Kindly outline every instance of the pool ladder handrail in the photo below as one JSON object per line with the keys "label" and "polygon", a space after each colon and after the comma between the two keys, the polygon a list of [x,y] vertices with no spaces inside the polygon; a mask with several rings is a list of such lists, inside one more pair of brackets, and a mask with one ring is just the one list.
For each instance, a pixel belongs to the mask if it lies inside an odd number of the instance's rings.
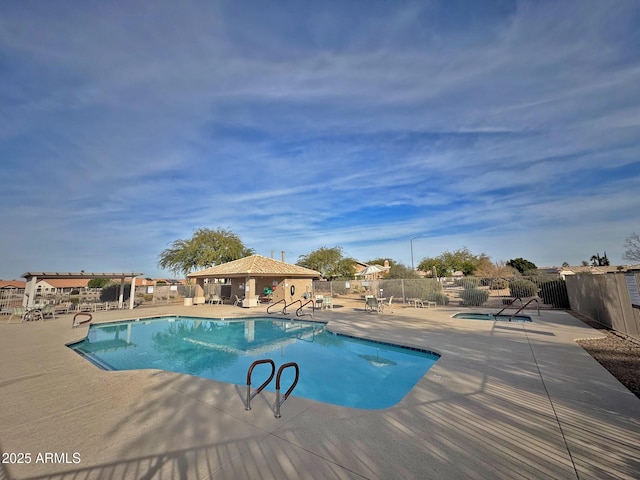
{"label": "pool ladder handrail", "polygon": [[[92,316],[90,313],[84,312],[79,312],[74,315],[72,322],[72,328],[75,328],[83,325],[89,323],[89,325],[92,321]],[[76,321],[78,317],[88,317],[87,319]]]}
{"label": "pool ladder handrail", "polygon": [[[285,299],[282,299],[270,305],[267,308],[267,314],[280,313],[286,315],[290,315],[287,311],[288,308],[297,303],[301,304],[296,311],[296,316],[300,317],[307,314],[301,314],[303,308],[307,305],[311,303],[312,305],[312,314],[309,315],[313,318],[313,312],[315,312],[315,304],[313,300],[309,300],[303,304],[301,299],[294,300],[292,303],[287,304]],[[284,305],[281,311],[277,312],[272,312],[271,308],[281,303],[285,304]]]}
{"label": "pool ladder handrail", "polygon": [[517,297],[515,298],[501,309],[498,313],[494,314],[496,317],[502,313],[505,310],[511,306],[516,302],[514,301],[520,300],[521,304],[523,304],[522,298],[521,297]]}
{"label": "pool ladder handrail", "polygon": [[513,317],[526,308],[530,303],[535,301],[537,305],[537,312],[539,317],[540,315],[540,310],[539,303],[537,298],[532,298],[526,303],[521,307],[513,314],[509,317],[509,321],[511,322]]}
{"label": "pool ladder handrail", "polygon": [[[282,311],[283,314],[288,315],[287,309],[298,302],[300,305],[296,310],[296,316],[301,317],[299,316],[307,315],[301,313],[303,308],[307,305],[311,303],[313,312],[316,310],[315,309],[315,304],[313,300],[309,300],[305,303],[303,304],[301,299],[298,299],[286,305],[285,306]],[[308,315],[313,316],[313,313]]]}
{"label": "pool ladder handrail", "polygon": [[[271,359],[260,359],[262,360],[257,360],[252,363],[247,373],[247,392],[245,406],[245,410],[251,410],[250,401],[257,395],[270,383],[273,378],[275,374],[275,362]],[[257,365],[266,363],[270,364],[272,368],[271,373],[268,379],[253,393],[251,393],[251,377],[253,370]]]}
{"label": "pool ladder handrail", "polygon": [[288,304],[286,304],[282,311],[282,312],[284,315],[288,315],[287,309],[296,303],[298,303],[302,304],[302,302],[299,298],[298,300],[294,300],[294,301]]}
{"label": "pool ladder handrail", "polygon": [[[300,306],[296,311],[296,316],[301,317],[299,316],[310,315],[312,318],[315,311],[315,301],[313,300],[309,300],[303,304],[302,305],[302,301],[300,301],[301,305]],[[303,308],[309,304],[313,305],[312,306],[312,313],[310,314],[305,314],[301,313]]]}
{"label": "pool ladder handrail", "polygon": [[[294,389],[298,382],[299,376],[299,367],[297,363],[293,362],[289,362],[282,365],[279,369],[276,378],[276,392],[275,415],[274,413],[275,418],[281,418],[280,408],[288,398],[291,393]],[[291,367],[295,368],[295,378],[293,382],[287,391],[281,399],[280,392],[280,381],[282,372],[287,368]]]}
{"label": "pool ladder handrail", "polygon": [[[250,401],[257,395],[271,382],[275,374],[275,362],[271,359],[261,359],[253,362],[249,368],[247,375],[247,392],[245,404],[245,411],[251,410]],[[299,379],[299,367],[297,363],[293,362],[288,362],[279,367],[276,377],[276,397],[275,410],[274,414],[275,418],[281,418],[280,408],[285,402],[296,386]],[[257,389],[251,394],[251,376],[254,368],[260,364],[270,364],[272,368],[269,378]],[[280,395],[281,380],[281,376],[284,370],[291,367],[295,368],[295,376],[294,380],[289,388],[283,396]]]}
{"label": "pool ladder handrail", "polygon": [[276,305],[281,304],[279,303],[284,303],[285,306],[284,306],[282,311],[279,313],[284,313],[284,311],[286,308],[286,301],[285,299],[281,299],[274,303],[270,304],[267,308],[267,312],[268,314],[277,313],[275,312],[271,312],[270,309]]}

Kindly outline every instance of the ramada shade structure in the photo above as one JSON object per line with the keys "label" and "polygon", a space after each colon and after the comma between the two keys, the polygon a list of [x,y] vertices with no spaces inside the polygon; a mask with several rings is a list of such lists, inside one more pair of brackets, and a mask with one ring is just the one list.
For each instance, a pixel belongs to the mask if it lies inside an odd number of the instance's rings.
{"label": "ramada shade structure", "polygon": [[[32,307],[35,298],[36,284],[39,280],[56,279],[94,279],[98,278],[117,279],[121,280],[120,284],[119,307],[123,307],[124,286],[125,278],[131,278],[132,285],[134,285],[134,278],[143,275],[143,273],[128,272],[122,273],[106,273],[86,272],[82,271],[80,272],[26,272],[21,276],[27,280],[23,301],[23,306],[28,307]],[[134,291],[130,295],[130,309],[134,309]]]}
{"label": "ramada shade structure", "polygon": [[[204,279],[232,279],[232,293],[245,298],[244,306],[254,306],[257,302],[258,295],[265,288],[273,288],[278,291],[278,295],[282,294],[286,300],[290,301],[306,291],[310,292],[312,279],[320,279],[321,273],[317,271],[296,265],[258,255],[252,255],[246,257],[189,274],[188,277],[196,280],[197,287],[196,300],[200,297],[204,298]],[[284,287],[288,287],[285,293]]]}
{"label": "ramada shade structure", "polygon": [[321,276],[320,272],[296,265],[276,260],[259,255],[253,255],[246,257],[189,274],[188,277],[193,278],[237,278],[249,276],[277,276],[293,278],[318,278]]}

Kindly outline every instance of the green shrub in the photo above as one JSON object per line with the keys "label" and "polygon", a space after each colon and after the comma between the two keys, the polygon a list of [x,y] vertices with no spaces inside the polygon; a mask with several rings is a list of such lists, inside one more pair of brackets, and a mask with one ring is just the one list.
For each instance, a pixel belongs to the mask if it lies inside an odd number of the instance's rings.
{"label": "green shrub", "polygon": [[489,296],[489,292],[486,290],[482,290],[475,288],[467,288],[460,292],[460,295],[463,300],[462,306],[480,306],[488,300]]}
{"label": "green shrub", "polygon": [[385,280],[381,282],[381,288],[383,288],[384,297],[394,296],[396,298],[410,298],[420,298],[425,299],[430,295],[441,291],[442,287],[438,281],[434,279],[407,279],[403,280]]}
{"label": "green shrub", "polygon": [[449,302],[449,298],[446,294],[438,292],[435,292],[428,295],[427,294],[426,300],[434,302],[438,305],[446,306]]}
{"label": "green shrub", "polygon": [[503,278],[496,278],[491,281],[490,285],[490,289],[493,290],[500,290],[505,289],[509,287],[509,283],[507,279]]}
{"label": "green shrub", "polygon": [[510,296],[523,298],[536,296],[538,289],[537,285],[529,280],[523,279],[518,279],[510,282],[509,286],[510,292]]}
{"label": "green shrub", "polygon": [[464,278],[461,280],[461,284],[464,289],[472,289],[477,288],[480,284],[480,279],[475,277],[467,277],[469,278]]}

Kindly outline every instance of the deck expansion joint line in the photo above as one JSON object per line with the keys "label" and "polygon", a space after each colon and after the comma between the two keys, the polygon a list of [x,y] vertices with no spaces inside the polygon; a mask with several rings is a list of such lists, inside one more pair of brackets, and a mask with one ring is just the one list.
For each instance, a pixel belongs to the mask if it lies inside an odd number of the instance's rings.
{"label": "deck expansion joint line", "polygon": [[549,392],[536,357],[527,332],[525,323],[521,325],[531,351],[531,353],[543,387],[551,408],[567,451],[577,479],[581,478],[580,477],[578,470],[573,457],[559,418],[552,399]]}

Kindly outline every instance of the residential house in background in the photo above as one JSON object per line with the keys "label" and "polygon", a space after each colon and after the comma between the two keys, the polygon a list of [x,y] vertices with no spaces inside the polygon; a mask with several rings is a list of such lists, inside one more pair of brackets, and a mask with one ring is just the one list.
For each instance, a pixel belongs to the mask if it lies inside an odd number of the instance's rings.
{"label": "residential house in background", "polygon": [[9,290],[24,289],[26,285],[26,281],[14,280],[0,280],[0,290]]}
{"label": "residential house in background", "polygon": [[373,264],[369,265],[362,262],[356,262],[356,272],[355,274],[356,278],[360,278],[362,280],[370,281],[377,280],[384,277],[388,272],[390,268],[389,260],[385,260],[384,265],[379,265]]}
{"label": "residential house in background", "polygon": [[86,289],[88,286],[89,279],[44,279],[36,282],[36,294],[44,296],[58,294],[68,294],[75,290],[79,290]]}

